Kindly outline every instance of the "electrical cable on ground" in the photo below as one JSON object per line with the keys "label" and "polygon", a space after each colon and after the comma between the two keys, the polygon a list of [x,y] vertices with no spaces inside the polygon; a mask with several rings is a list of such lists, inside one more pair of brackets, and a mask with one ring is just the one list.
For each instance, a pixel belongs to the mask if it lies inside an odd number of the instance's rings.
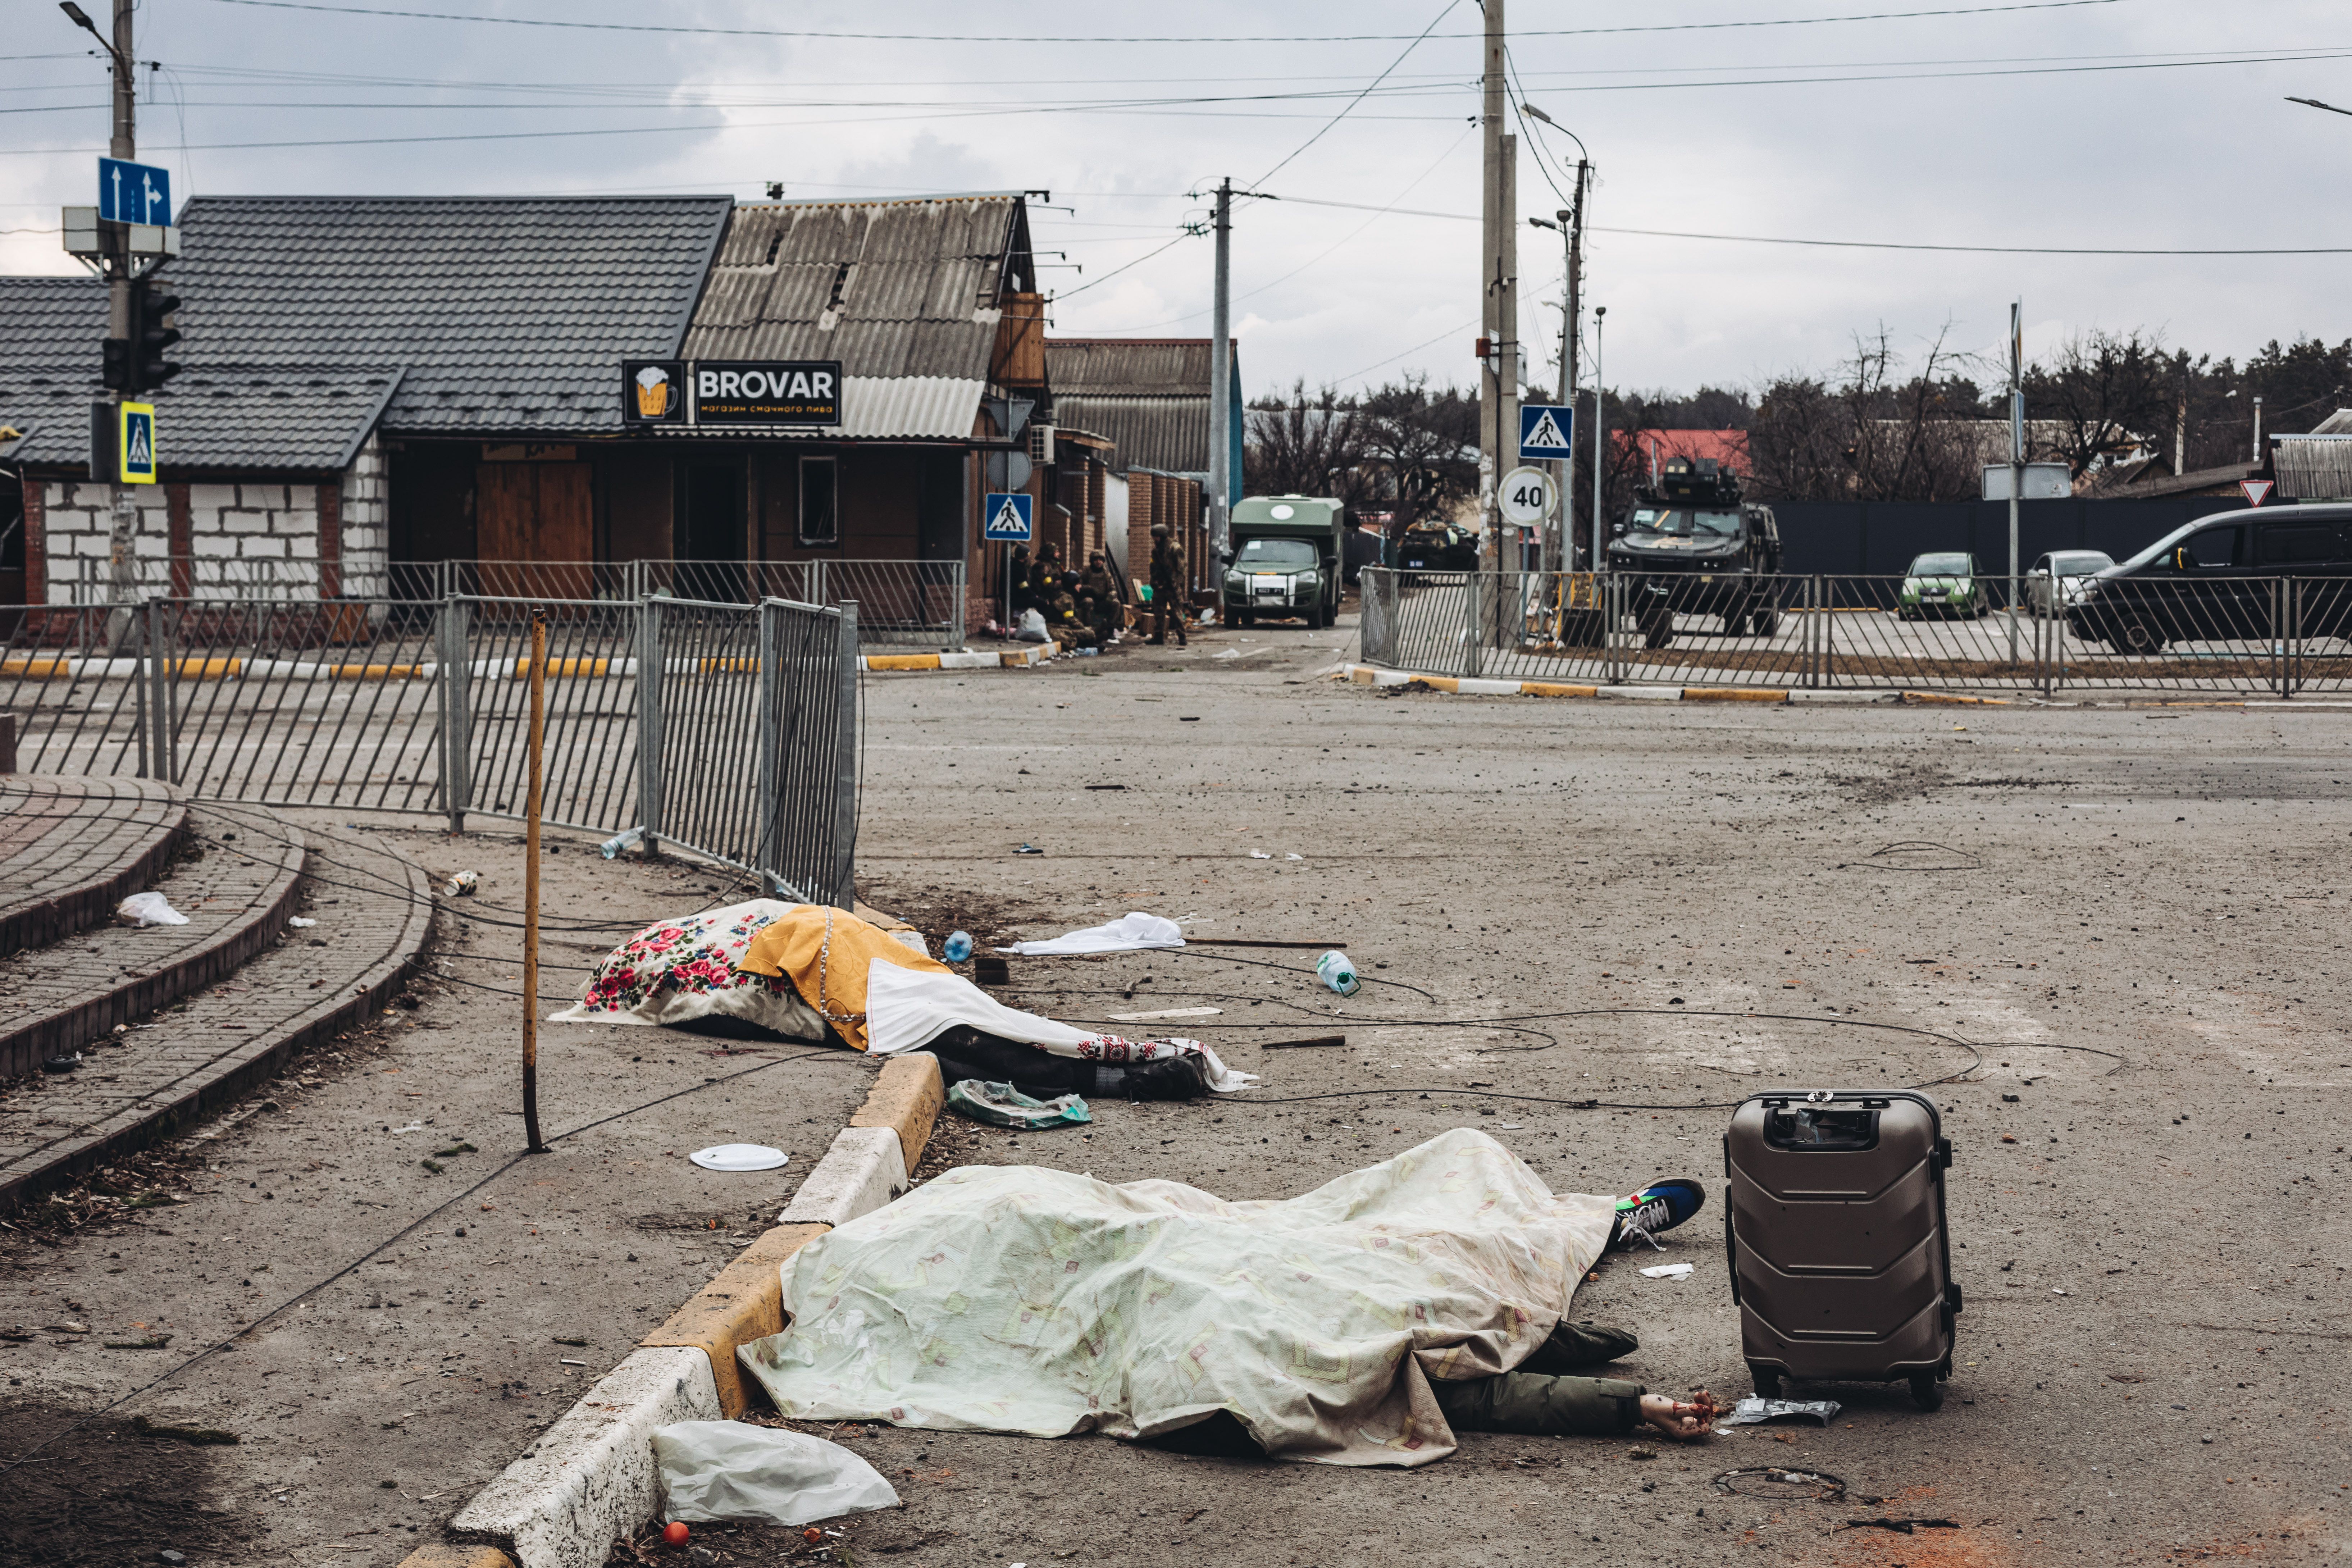
{"label": "electrical cable on ground", "polygon": [[[183,1373],[338,1280],[531,1157],[527,1151],[517,1152],[470,1186],[453,1195],[342,1266],[174,1367],[96,1410],[90,1411],[0,1467],[2,1476],[30,1461],[32,1457],[81,1427]],[[735,1073],[714,1078],[554,1134],[546,1141],[551,1145],[667,1102],[787,1063],[821,1058],[843,1060],[864,1060],[862,1057],[829,1048],[821,1048],[765,1061]]]}

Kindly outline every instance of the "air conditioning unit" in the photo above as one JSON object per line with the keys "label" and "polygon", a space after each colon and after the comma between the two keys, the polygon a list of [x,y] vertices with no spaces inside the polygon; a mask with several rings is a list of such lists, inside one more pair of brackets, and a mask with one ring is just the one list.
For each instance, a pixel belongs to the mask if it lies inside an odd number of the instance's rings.
{"label": "air conditioning unit", "polygon": [[1032,423],[1027,430],[1029,456],[1033,463],[1049,464],[1055,461],[1055,426],[1049,424]]}

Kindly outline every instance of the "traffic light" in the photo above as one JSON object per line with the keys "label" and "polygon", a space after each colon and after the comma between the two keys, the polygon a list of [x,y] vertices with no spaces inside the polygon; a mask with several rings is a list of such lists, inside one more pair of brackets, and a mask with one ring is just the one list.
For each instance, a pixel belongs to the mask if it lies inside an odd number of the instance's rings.
{"label": "traffic light", "polygon": [[137,390],[132,381],[131,347],[130,339],[109,337],[102,343],[101,381],[107,389],[132,395]]}
{"label": "traffic light", "polygon": [[181,341],[182,333],[168,321],[183,304],[181,298],[159,289],[142,278],[131,285],[131,311],[133,385],[127,390],[141,393],[154,391],[183,372],[184,366],[166,361],[163,354]]}

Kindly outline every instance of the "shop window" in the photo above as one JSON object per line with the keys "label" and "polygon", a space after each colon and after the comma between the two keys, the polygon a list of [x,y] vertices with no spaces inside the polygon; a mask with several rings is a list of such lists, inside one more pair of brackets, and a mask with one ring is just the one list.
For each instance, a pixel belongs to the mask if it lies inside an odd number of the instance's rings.
{"label": "shop window", "polygon": [[840,531],[837,460],[831,457],[803,456],[799,464],[800,482],[797,542],[803,548],[836,547],[840,542]]}

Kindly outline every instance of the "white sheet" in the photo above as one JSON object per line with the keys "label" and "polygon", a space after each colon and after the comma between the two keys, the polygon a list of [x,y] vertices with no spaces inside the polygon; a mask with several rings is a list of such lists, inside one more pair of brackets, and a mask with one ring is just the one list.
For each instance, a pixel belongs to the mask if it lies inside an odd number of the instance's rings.
{"label": "white sheet", "polygon": [[1610,1233],[1612,1198],[1554,1194],[1530,1169],[1486,1134],[1460,1129],[1287,1201],[1228,1202],[1171,1180],[1112,1183],[1038,1167],[959,1167],[812,1242],[780,1269],[786,1331],[741,1346],[738,1358],[789,1416],[1058,1436],[1089,1430],[1149,1436],[1229,1410],[1270,1454],[1339,1465],[1424,1465],[1455,1446],[1430,1384],[1499,1373],[1523,1362],[1560,1320]]}
{"label": "white sheet", "polygon": [[[1088,1031],[1005,1006],[960,975],[919,971],[878,960],[868,963],[866,1028],[870,1051],[877,1056],[919,1049],[949,1028],[961,1025],[1040,1047],[1053,1055],[1116,1064],[1150,1058],[1139,1052],[1143,1043]],[[1209,1070],[1209,1086],[1218,1092],[1232,1092],[1256,1084],[1258,1076],[1228,1068],[1209,1047],[1194,1040],[1159,1041],[1182,1054],[1199,1055]]]}
{"label": "white sheet", "polygon": [[1174,921],[1138,911],[1131,912],[1111,922],[1071,931],[1054,939],[1024,942],[995,949],[1001,952],[1026,955],[1074,955],[1179,948],[1184,945],[1181,931]]}

